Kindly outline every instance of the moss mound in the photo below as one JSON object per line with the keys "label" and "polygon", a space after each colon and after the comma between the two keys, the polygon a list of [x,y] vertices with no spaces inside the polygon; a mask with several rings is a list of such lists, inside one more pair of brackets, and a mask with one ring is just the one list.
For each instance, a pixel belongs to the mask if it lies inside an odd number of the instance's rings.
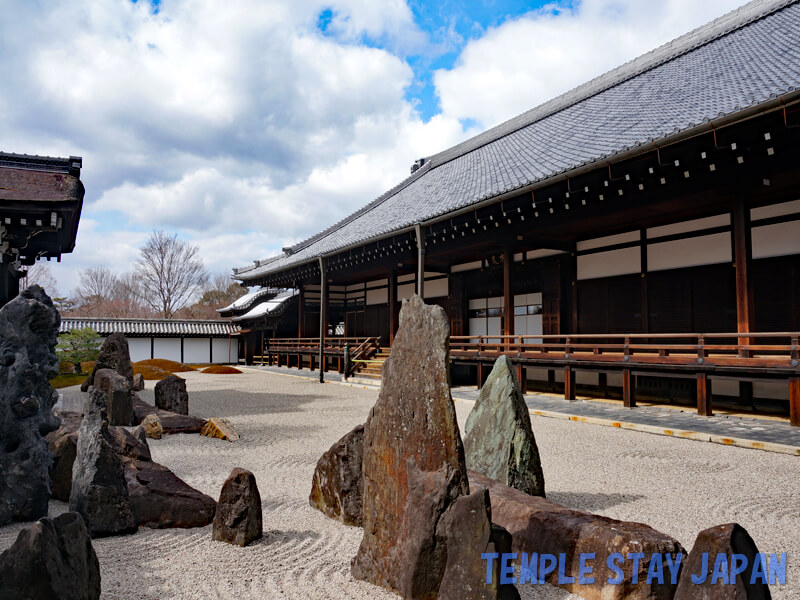
{"label": "moss mound", "polygon": [[173,373],[150,365],[143,365],[139,363],[133,363],[132,366],[134,375],[141,374],[145,380],[161,380]]}
{"label": "moss mound", "polygon": [[181,372],[194,371],[195,369],[182,363],[165,359],[146,359],[133,364],[134,366],[138,365],[160,369],[169,373],[176,373]]}
{"label": "moss mound", "polygon": [[200,371],[201,373],[212,374],[240,374],[243,372],[236,368],[224,365],[212,365]]}

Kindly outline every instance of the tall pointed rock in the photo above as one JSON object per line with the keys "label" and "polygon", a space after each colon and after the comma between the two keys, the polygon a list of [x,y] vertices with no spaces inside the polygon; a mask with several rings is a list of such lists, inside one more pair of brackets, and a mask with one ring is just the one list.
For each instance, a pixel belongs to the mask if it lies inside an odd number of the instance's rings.
{"label": "tall pointed rock", "polygon": [[365,425],[363,459],[364,497],[364,538],[351,567],[354,577],[391,589],[405,598],[431,598],[437,595],[447,561],[447,539],[453,504],[458,497],[469,493],[463,449],[449,386],[449,324],[442,307],[425,305],[419,297],[414,296],[404,303],[400,313],[400,324],[390,357],[383,366],[382,389]]}
{"label": "tall pointed rock", "polygon": [[468,469],[532,495],[545,497],[545,483],[539,453],[532,430],[530,416],[513,369],[507,357],[499,356],[466,422],[464,441],[465,458]]}

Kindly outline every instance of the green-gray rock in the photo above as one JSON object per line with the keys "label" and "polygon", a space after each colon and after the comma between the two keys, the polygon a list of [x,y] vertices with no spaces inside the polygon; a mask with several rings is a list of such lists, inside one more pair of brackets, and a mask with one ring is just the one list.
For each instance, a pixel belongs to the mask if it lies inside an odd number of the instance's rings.
{"label": "green-gray rock", "polygon": [[545,486],[539,453],[532,430],[528,409],[525,403],[516,377],[506,356],[501,356],[497,360],[467,420],[463,442],[467,468],[531,495],[545,497]]}

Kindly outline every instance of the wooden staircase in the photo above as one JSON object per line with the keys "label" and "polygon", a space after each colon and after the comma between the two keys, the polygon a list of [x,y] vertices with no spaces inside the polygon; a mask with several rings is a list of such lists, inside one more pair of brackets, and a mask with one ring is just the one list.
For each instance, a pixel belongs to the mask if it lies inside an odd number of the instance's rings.
{"label": "wooden staircase", "polygon": [[381,380],[381,375],[383,364],[390,354],[390,347],[381,347],[376,354],[371,357],[368,363],[363,363],[362,365],[354,375],[359,378],[369,379],[378,382]]}

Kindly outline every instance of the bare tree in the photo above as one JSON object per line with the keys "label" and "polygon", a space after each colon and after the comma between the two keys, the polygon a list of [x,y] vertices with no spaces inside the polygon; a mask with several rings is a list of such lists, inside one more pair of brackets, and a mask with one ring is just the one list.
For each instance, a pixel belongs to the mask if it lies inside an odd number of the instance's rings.
{"label": "bare tree", "polygon": [[79,272],[80,284],[77,294],[81,300],[86,301],[92,299],[95,301],[106,301],[112,299],[117,292],[118,281],[116,275],[106,266],[92,267]]}
{"label": "bare tree", "polygon": [[200,292],[207,280],[207,273],[199,254],[198,247],[178,238],[177,234],[170,235],[157,229],[151,235],[141,250],[141,254],[135,265],[135,273],[138,289],[137,293],[142,302],[166,318],[171,318],[174,313]]}
{"label": "bare tree", "polygon": [[38,262],[28,267],[25,277],[20,282],[20,288],[26,288],[32,285],[38,285],[44,289],[52,298],[58,296],[57,285],[55,278],[50,270],[50,266],[46,263]]}

